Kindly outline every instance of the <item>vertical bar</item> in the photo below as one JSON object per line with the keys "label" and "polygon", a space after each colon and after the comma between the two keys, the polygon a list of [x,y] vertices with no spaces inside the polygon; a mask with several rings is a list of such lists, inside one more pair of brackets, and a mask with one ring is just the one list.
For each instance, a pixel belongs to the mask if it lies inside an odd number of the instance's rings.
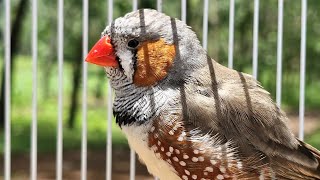
{"label": "vertical bar", "polygon": [[259,17],[259,0],[255,0],[254,3],[254,16],[253,33],[253,76],[256,80],[258,77],[258,35]]}
{"label": "vertical bar", "polygon": [[108,23],[110,24],[112,22],[113,18],[113,0],[108,0]]}
{"label": "vertical bar", "polygon": [[234,12],[235,4],[234,0],[230,0],[229,17],[229,35],[228,52],[228,66],[229,68],[233,68],[233,55],[234,39]]}
{"label": "vertical bar", "polygon": [[181,0],[181,20],[185,22],[186,24],[187,20],[186,22],[187,12],[187,4],[186,0]]}
{"label": "vertical bar", "polygon": [[[135,165],[136,161],[136,158],[135,153],[133,149],[130,149],[130,180],[135,180],[135,175],[136,163]],[[136,11],[138,8],[138,2],[137,0],[133,0],[132,3],[133,11]]]}
{"label": "vertical bar", "polygon": [[82,20],[83,20],[82,45],[82,55],[83,59],[82,63],[83,67],[82,78],[83,91],[82,96],[82,133],[81,154],[81,180],[86,180],[87,178],[87,64],[84,60],[88,52],[88,0],[83,0],[83,15]]}
{"label": "vertical bar", "polygon": [[37,57],[37,45],[38,47],[37,40],[38,40],[37,33],[37,15],[38,17],[37,8],[37,0],[32,0],[32,75],[33,73],[32,82],[32,115],[31,136],[31,155],[30,153],[31,159],[31,166],[30,164],[31,169],[31,173],[30,179],[32,180],[36,180],[37,178]]}
{"label": "vertical bar", "polygon": [[208,0],[204,0],[204,4],[203,19],[203,41],[202,39],[203,44],[203,48],[207,50],[207,45],[208,29],[208,2],[209,4]]}
{"label": "vertical bar", "polygon": [[133,11],[134,11],[138,9],[138,0],[132,0],[132,5]]}
{"label": "vertical bar", "polygon": [[[136,158],[135,153],[133,149],[130,149],[130,180],[135,180],[135,175],[136,163],[135,165],[136,161]],[[133,0],[132,2],[133,10],[134,11],[138,9],[138,4],[137,0]]]}
{"label": "vertical bar", "polygon": [[[107,134],[107,142],[106,167],[106,180],[111,180],[112,178],[112,119],[113,121],[112,116],[112,93],[110,81],[108,81],[107,92]],[[109,24],[112,22],[113,16],[113,0],[108,0],[108,22]]]}
{"label": "vertical bar", "polygon": [[162,12],[162,0],[157,0],[157,11]]}
{"label": "vertical bar", "polygon": [[10,39],[11,35],[10,22],[10,0],[5,0],[5,26],[4,30],[5,54],[5,132],[5,137],[4,158],[4,180],[10,180],[11,176],[11,94],[10,90],[11,90],[11,58],[11,44]]}
{"label": "vertical bar", "polygon": [[281,98],[282,80],[282,53],[283,27],[283,0],[278,0],[278,23],[277,42],[277,73],[276,97],[276,101],[278,106],[280,107],[281,105]]}
{"label": "vertical bar", "polygon": [[107,167],[106,174],[106,178],[107,180],[111,180],[112,178],[112,112],[112,95],[111,84],[109,80],[107,90],[107,114],[108,112],[107,117],[107,160],[106,169]]}
{"label": "vertical bar", "polygon": [[130,152],[130,180],[135,180],[135,168],[136,164],[135,151],[131,149]]}
{"label": "vertical bar", "polygon": [[304,139],[304,123],[305,103],[305,76],[306,52],[306,34],[307,10],[307,0],[302,0],[301,3],[301,39],[300,58],[300,88],[299,107],[299,139],[302,140]]}
{"label": "vertical bar", "polygon": [[63,10],[64,6],[63,5],[64,1],[62,0],[58,0],[58,113],[57,134],[57,139],[56,170],[56,179],[58,180],[62,180],[63,160],[63,25],[64,21],[63,16]]}

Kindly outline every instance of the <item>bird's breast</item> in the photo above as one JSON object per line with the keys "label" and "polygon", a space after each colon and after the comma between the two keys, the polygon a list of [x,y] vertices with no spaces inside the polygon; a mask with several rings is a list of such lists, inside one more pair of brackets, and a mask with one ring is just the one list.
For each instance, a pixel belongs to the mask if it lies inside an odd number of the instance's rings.
{"label": "bird's breast", "polygon": [[236,173],[240,174],[242,165],[235,157],[234,149],[228,147],[228,144],[220,145],[214,145],[214,138],[206,135],[196,137],[197,132],[190,132],[185,129],[183,124],[174,117],[170,119],[166,119],[166,123],[162,118],[157,118],[147,123],[140,125],[135,124],[128,126],[123,126],[122,129],[128,138],[130,146],[136,151],[140,158],[146,165],[150,173],[162,179],[232,179]]}
{"label": "bird's breast", "polygon": [[154,120],[148,134],[148,145],[160,160],[167,162],[174,170],[177,175],[182,179],[232,179],[233,175],[236,171],[240,172],[239,167],[241,168],[241,162],[234,158],[235,155],[232,149],[228,148],[228,144],[218,144],[218,140],[208,134],[201,134],[201,132],[197,130],[191,131],[184,127],[184,122],[179,120],[179,117],[175,116],[171,116],[171,118],[165,120],[160,118]]}
{"label": "bird's breast", "polygon": [[180,179],[178,175],[175,172],[174,168],[169,164],[165,161],[161,160],[161,157],[160,157],[150,148],[149,143],[149,139],[150,133],[151,123],[147,123],[139,125],[135,124],[134,124],[127,126],[122,126],[122,130],[127,137],[130,146],[138,155],[140,160],[146,165],[149,172],[150,173],[155,176],[159,177],[161,179],[176,180]]}

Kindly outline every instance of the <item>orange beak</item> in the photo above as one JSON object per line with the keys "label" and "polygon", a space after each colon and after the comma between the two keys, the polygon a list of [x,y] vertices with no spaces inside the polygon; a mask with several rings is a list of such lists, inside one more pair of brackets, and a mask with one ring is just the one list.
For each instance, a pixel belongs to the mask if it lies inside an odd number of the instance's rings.
{"label": "orange beak", "polygon": [[116,55],[115,55],[113,46],[111,45],[111,41],[109,37],[110,36],[104,36],[95,44],[88,54],[85,61],[89,62],[90,63],[105,67],[118,67],[119,65],[117,60],[116,59]]}

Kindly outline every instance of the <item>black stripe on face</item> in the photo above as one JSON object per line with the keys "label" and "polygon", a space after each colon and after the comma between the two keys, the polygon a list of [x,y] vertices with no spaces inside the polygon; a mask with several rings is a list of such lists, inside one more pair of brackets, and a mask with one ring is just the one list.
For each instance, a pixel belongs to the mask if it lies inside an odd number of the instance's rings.
{"label": "black stripe on face", "polygon": [[134,53],[133,60],[133,65],[134,73],[136,71],[137,67],[137,49],[133,49],[135,50],[132,50],[133,55]]}
{"label": "black stripe on face", "polygon": [[119,68],[122,72],[124,70],[121,63],[120,64],[120,59],[117,55],[116,57],[116,61],[117,61],[119,65]]}

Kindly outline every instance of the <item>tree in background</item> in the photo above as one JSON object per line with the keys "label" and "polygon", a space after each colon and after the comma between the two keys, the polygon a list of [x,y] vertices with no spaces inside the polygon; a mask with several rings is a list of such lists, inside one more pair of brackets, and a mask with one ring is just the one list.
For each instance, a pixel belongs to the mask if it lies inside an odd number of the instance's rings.
{"label": "tree in background", "polygon": [[[28,1],[26,0],[20,0],[20,1],[17,6],[15,17],[12,24],[11,35],[11,40],[10,38],[11,44],[11,82],[14,74],[14,70],[15,58],[18,52],[18,49],[21,42],[21,36],[22,24],[25,18],[26,14],[26,9]],[[0,103],[0,127],[4,127],[5,111],[5,105],[4,107],[5,101],[5,95],[4,91],[5,87],[5,61],[3,61],[2,74],[1,88]]]}

